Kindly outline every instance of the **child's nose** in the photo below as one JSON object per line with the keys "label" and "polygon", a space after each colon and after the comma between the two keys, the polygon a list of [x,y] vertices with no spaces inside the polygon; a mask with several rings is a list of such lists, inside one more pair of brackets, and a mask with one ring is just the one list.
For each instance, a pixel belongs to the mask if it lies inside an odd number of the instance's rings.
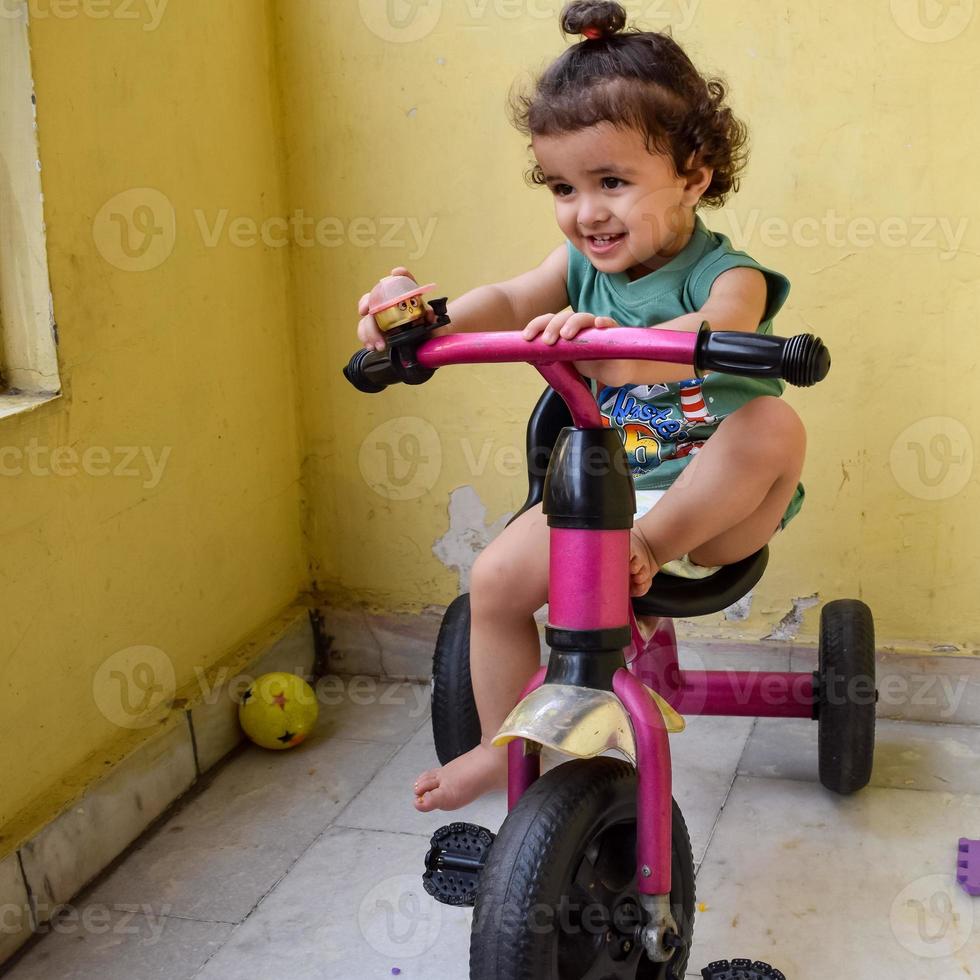
{"label": "child's nose", "polygon": [[588,230],[593,226],[598,226],[608,221],[611,215],[609,209],[604,202],[599,199],[583,199],[580,205],[579,216],[579,221],[584,230]]}

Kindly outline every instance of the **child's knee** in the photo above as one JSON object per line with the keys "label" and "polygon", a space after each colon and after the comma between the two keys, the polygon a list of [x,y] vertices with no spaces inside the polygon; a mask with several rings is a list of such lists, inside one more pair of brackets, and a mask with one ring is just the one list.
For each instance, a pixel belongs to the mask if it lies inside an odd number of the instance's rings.
{"label": "child's knee", "polygon": [[476,601],[482,605],[497,605],[506,593],[508,579],[512,573],[512,564],[505,555],[496,554],[492,542],[477,557],[470,575],[470,586],[471,604]]}
{"label": "child's knee", "polygon": [[513,610],[519,612],[534,612],[546,599],[538,600],[537,592],[547,589],[547,582],[539,583],[529,580],[535,577],[532,564],[522,558],[521,554],[510,549],[495,549],[492,542],[477,558],[472,569],[470,578],[471,596],[471,607]]}
{"label": "child's knee", "polygon": [[758,447],[774,451],[781,455],[788,454],[801,456],[805,453],[806,443],[806,432],[804,424],[795,409],[787,402],[777,396],[764,395],[755,397],[735,411],[729,418],[737,417],[740,422],[750,427],[755,438],[753,443]]}

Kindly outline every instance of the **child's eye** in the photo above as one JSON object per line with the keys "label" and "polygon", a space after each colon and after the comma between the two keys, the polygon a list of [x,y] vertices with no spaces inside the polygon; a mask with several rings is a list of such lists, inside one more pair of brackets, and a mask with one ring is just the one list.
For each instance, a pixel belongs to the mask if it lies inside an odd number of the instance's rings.
{"label": "child's eye", "polygon": [[562,197],[567,196],[574,192],[574,188],[567,184],[560,183],[552,185],[552,190],[555,196]]}
{"label": "child's eye", "polygon": [[610,176],[608,177],[604,177],[602,181],[602,186],[606,189],[613,190],[625,185],[625,181],[619,178]]}

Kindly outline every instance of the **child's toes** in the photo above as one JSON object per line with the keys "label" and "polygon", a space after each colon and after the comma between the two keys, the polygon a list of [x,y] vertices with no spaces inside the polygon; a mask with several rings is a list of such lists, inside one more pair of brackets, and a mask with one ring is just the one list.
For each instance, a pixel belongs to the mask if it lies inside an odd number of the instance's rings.
{"label": "child's toes", "polygon": [[417,806],[420,797],[427,793],[439,788],[439,777],[438,770],[433,770],[430,772],[425,772],[415,780],[415,785],[412,787],[415,793],[415,801]]}
{"label": "child's toes", "polygon": [[430,812],[435,808],[431,793],[427,795],[417,795],[414,802],[414,805],[417,811],[425,813]]}
{"label": "child's toes", "polygon": [[423,773],[419,776],[414,785],[414,790],[417,797],[438,787],[439,781],[438,770],[432,770]]}

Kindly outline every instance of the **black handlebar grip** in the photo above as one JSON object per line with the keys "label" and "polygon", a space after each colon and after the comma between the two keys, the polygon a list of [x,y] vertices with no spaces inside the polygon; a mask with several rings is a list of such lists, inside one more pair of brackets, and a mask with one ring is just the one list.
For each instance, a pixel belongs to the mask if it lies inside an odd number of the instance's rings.
{"label": "black handlebar grip", "polygon": [[789,338],[735,331],[711,331],[703,327],[699,334],[694,365],[700,375],[708,370],[750,377],[771,377],[780,378],[795,386],[811,386],[824,379],[829,372],[831,360],[829,351],[820,339],[811,334],[802,334]]}
{"label": "black handlebar grip", "polygon": [[398,382],[402,379],[387,353],[369,349],[363,349],[356,352],[343,370],[344,375],[351,384],[360,391],[366,393],[378,393],[383,391],[390,385]]}

